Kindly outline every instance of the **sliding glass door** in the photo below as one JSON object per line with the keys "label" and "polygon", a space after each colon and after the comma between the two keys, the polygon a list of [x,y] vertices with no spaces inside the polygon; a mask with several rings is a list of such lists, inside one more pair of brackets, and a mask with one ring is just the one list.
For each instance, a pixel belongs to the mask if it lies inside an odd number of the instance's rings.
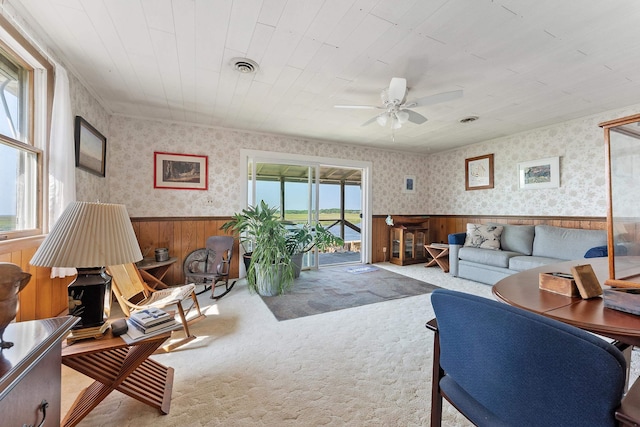
{"label": "sliding glass door", "polygon": [[325,265],[352,262],[367,262],[368,256],[366,240],[368,228],[363,220],[368,214],[366,207],[367,194],[362,177],[368,177],[369,170],[356,165],[352,167],[333,163],[328,159],[298,156],[288,159],[280,153],[247,151],[243,153],[247,168],[247,205],[254,205],[263,200],[270,206],[278,208],[281,218],[294,224],[314,224],[319,222],[333,233],[345,240],[345,246],[320,254],[314,250],[305,255],[302,268],[314,268]]}

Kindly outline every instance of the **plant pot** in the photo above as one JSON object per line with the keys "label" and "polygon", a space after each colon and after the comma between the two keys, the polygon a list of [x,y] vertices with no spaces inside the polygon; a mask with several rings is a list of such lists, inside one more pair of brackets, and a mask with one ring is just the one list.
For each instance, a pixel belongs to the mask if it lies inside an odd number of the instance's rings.
{"label": "plant pot", "polygon": [[304,253],[300,252],[295,254],[291,256],[291,259],[294,271],[294,278],[298,278],[300,276],[301,270],[303,263],[303,259]]}
{"label": "plant pot", "polygon": [[245,268],[245,272],[246,274],[249,270],[250,265],[251,261],[252,252],[248,252],[243,254],[243,260]]}
{"label": "plant pot", "polygon": [[279,295],[282,290],[281,284],[283,275],[283,271],[286,266],[281,264],[268,267],[273,270],[268,272],[261,264],[255,264],[254,266],[256,278],[256,282],[255,287],[258,294],[262,296],[272,296]]}

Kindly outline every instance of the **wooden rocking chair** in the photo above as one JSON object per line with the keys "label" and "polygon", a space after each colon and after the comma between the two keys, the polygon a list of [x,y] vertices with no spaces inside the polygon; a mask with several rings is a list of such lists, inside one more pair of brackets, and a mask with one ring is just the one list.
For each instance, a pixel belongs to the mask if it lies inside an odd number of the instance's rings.
{"label": "wooden rocking chair", "polygon": [[[112,277],[112,291],[116,297],[124,313],[128,318],[132,312],[152,307],[164,309],[172,305],[176,305],[185,334],[185,338],[164,347],[164,351],[170,351],[197,338],[189,332],[189,324],[204,318],[199,306],[195,292],[195,286],[191,284],[170,287],[166,289],[154,290],[143,281],[135,264],[132,263],[107,267],[107,271]],[[196,317],[188,322],[182,302],[190,297],[193,301],[193,308],[198,312]]]}

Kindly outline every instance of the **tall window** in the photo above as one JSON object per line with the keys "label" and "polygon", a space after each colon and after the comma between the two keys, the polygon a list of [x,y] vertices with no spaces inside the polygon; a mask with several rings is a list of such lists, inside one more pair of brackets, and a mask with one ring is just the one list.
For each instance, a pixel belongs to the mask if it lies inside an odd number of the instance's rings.
{"label": "tall window", "polygon": [[43,155],[48,135],[49,99],[46,88],[51,72],[51,65],[18,33],[0,18],[0,241],[20,237],[42,234],[42,225]]}

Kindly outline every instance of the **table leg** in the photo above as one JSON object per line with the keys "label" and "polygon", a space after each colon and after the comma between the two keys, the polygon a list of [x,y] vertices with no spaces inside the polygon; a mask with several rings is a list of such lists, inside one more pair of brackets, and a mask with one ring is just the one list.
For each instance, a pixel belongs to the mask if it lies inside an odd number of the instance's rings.
{"label": "table leg", "polygon": [[449,271],[449,262],[448,260],[449,248],[436,248],[426,245],[425,244],[425,248],[428,252],[432,258],[424,267],[429,267],[437,264],[445,273]]}
{"label": "table leg", "polygon": [[128,347],[118,348],[100,352],[75,355],[63,357],[62,363],[96,380],[80,394],[63,420],[61,425],[68,427],[75,426],[113,390],[117,390],[148,405],[156,408],[163,414],[169,413],[174,370],[148,358],[152,354],[158,349],[165,339],[147,341]]}

